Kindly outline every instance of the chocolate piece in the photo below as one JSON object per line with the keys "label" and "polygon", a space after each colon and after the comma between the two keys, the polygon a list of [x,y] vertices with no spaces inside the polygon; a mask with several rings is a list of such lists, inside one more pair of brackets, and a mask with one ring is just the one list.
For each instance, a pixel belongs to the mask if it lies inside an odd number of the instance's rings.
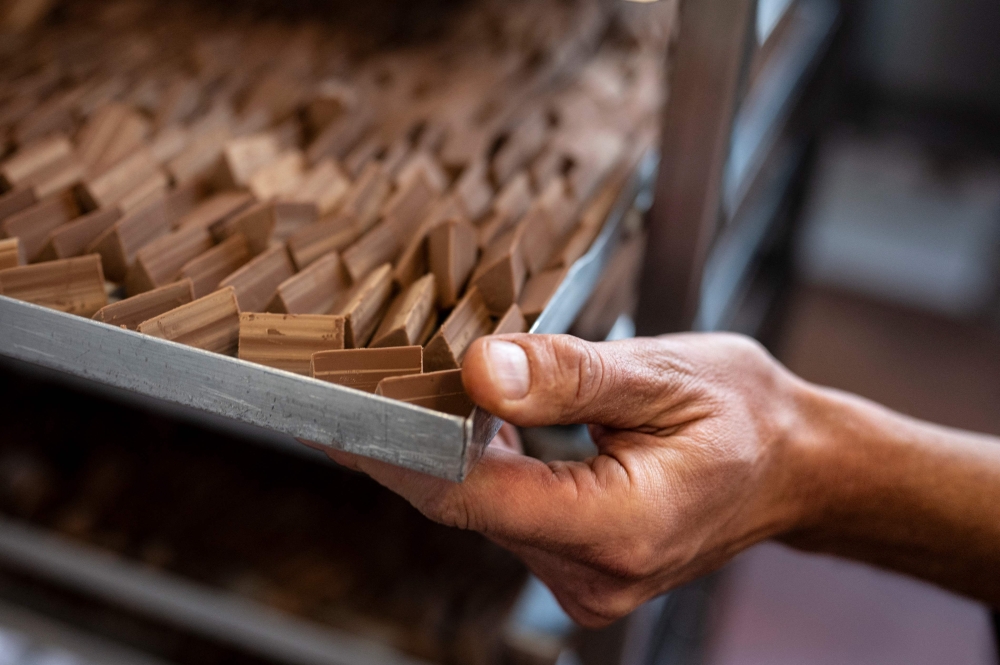
{"label": "chocolate piece", "polygon": [[186,263],[180,270],[180,278],[190,278],[193,283],[195,298],[200,298],[212,292],[218,288],[221,281],[247,263],[252,257],[247,240],[242,234],[237,234]]}
{"label": "chocolate piece", "polygon": [[115,224],[121,217],[121,211],[116,208],[102,210],[98,210],[61,226],[50,233],[45,244],[40,260],[49,260],[69,258],[82,255],[89,244]]}
{"label": "chocolate piece", "polygon": [[331,159],[327,159],[318,163],[312,170],[307,173],[299,184],[294,190],[282,197],[282,200],[292,203],[310,204],[315,207],[317,218],[325,216],[335,211],[344,201],[350,189],[351,184],[341,168]]}
{"label": "chocolate piece", "polygon": [[423,350],[420,346],[377,349],[359,349],[323,352],[315,354],[312,358],[312,376],[317,379],[370,393],[375,393],[380,383],[388,378],[420,374],[423,370],[422,357]]}
{"label": "chocolate piece", "polygon": [[354,226],[363,233],[372,227],[378,219],[381,209],[391,190],[391,182],[388,175],[382,165],[377,162],[372,162],[365,168],[352,187],[341,210],[341,214],[349,218]]}
{"label": "chocolate piece", "polygon": [[119,103],[108,103],[93,113],[82,128],[76,138],[79,158],[91,169],[98,172],[111,166],[140,148],[150,129],[149,122],[127,105]]}
{"label": "chocolate piece", "polygon": [[178,187],[166,193],[162,201],[165,216],[168,222],[172,225],[176,223],[183,217],[193,211],[199,205],[201,188],[193,183],[189,183]]}
{"label": "chocolate piece", "polygon": [[527,173],[521,172],[511,179],[497,194],[493,207],[494,212],[500,213],[514,222],[518,221],[528,210],[532,201],[531,181]]}
{"label": "chocolate piece", "polygon": [[461,370],[448,370],[404,377],[386,378],[380,382],[376,391],[377,395],[440,412],[464,418],[469,416],[475,408],[475,404],[465,391]]}
{"label": "chocolate piece", "polygon": [[368,344],[391,303],[393,292],[392,266],[385,264],[360,281],[344,299],[343,303],[337,307],[337,313],[346,318],[346,331],[345,336],[347,348],[363,348]]}
{"label": "chocolate piece", "polygon": [[192,136],[186,148],[168,162],[167,170],[178,185],[183,185],[199,181],[208,177],[216,169],[225,144],[230,139],[232,134],[228,124],[213,127],[201,132],[192,130]]}
{"label": "chocolate piece", "polygon": [[326,158],[342,159],[361,139],[373,123],[373,110],[362,103],[354,111],[346,114],[328,124],[309,146],[307,153],[307,157],[310,163],[315,164]]}
{"label": "chocolate piece", "polygon": [[532,160],[543,149],[548,133],[548,120],[544,112],[536,110],[520,123],[493,159],[492,169],[495,182],[500,183],[506,183],[523,166]]}
{"label": "chocolate piece", "polygon": [[240,313],[233,288],[221,290],[142,323],[137,327],[140,333],[213,352],[233,356],[238,348],[240,320]]}
{"label": "chocolate piece", "polygon": [[0,221],[29,208],[39,202],[38,198],[35,191],[31,186],[26,188],[18,189],[6,193],[0,196]]}
{"label": "chocolate piece", "polygon": [[331,253],[319,259],[303,271],[279,285],[275,298],[269,308],[272,312],[295,314],[329,314],[350,289],[350,280],[337,254]]}
{"label": "chocolate piece", "polygon": [[33,174],[22,183],[23,187],[28,187],[34,190],[36,198],[40,201],[55,195],[65,193],[80,184],[84,175],[84,167],[75,156],[71,155],[61,160],[48,166]]}
{"label": "chocolate piece", "polygon": [[210,227],[210,231],[215,239],[220,242],[235,235],[245,236],[252,254],[257,255],[269,248],[276,222],[275,204],[266,202],[256,204],[214,224]]}
{"label": "chocolate piece", "polygon": [[101,255],[106,276],[112,281],[119,282],[124,280],[130,267],[133,263],[138,250],[154,240],[168,233],[171,228],[167,217],[165,202],[161,200],[150,204],[143,208],[124,216],[110,228],[96,238],[86,249],[86,253],[97,253]]}
{"label": "chocolate piece", "polygon": [[177,231],[152,241],[137,252],[135,264],[129,269],[125,282],[127,293],[131,296],[165,285],[176,280],[182,268],[191,260],[212,248],[213,244],[212,237],[208,231],[200,228],[191,228]]}
{"label": "chocolate piece", "polygon": [[93,316],[93,320],[136,331],[141,323],[189,303],[195,299],[192,282],[189,278],[109,305],[100,310]]}
{"label": "chocolate piece", "polygon": [[7,239],[0,239],[0,270],[17,267],[25,262],[21,252],[18,238],[9,238]]}
{"label": "chocolate piece", "polygon": [[203,202],[194,209],[181,217],[174,224],[175,229],[189,229],[193,228],[208,229],[247,209],[255,202],[253,196],[245,192],[222,192]]}
{"label": "chocolate piece", "polygon": [[556,251],[559,241],[548,214],[544,209],[536,206],[525,217],[518,226],[517,232],[521,239],[520,247],[528,272],[533,275],[544,269]]}
{"label": "chocolate piece", "polygon": [[233,286],[242,312],[259,313],[265,312],[274,297],[279,286],[295,275],[295,270],[285,246],[278,246],[261,254],[222,281],[219,286],[223,288]]}
{"label": "chocolate piece", "polygon": [[349,177],[356,179],[361,173],[364,168],[377,159],[386,149],[384,138],[378,135],[372,135],[367,137],[359,143],[344,157],[343,162],[344,167]]}
{"label": "chocolate piece", "polygon": [[515,304],[508,311],[498,322],[492,333],[494,335],[503,335],[524,333],[528,332],[529,327],[525,318],[519,306]]}
{"label": "chocolate piece", "polygon": [[222,161],[218,184],[220,189],[246,187],[254,174],[277,159],[279,155],[279,146],[276,137],[270,133],[260,133],[233,139],[226,143],[222,151]]}
{"label": "chocolate piece", "polygon": [[332,252],[338,252],[356,242],[360,234],[358,229],[350,223],[350,219],[335,216],[329,221],[323,221],[309,226],[294,234],[288,241],[289,251],[298,269],[303,270],[322,257]]}
{"label": "chocolate piece", "polygon": [[427,275],[415,283],[396,298],[374,336],[370,348],[376,348],[423,345],[433,332],[436,321],[434,304],[436,292],[436,281],[434,275]]}
{"label": "chocolate piece", "polygon": [[162,128],[151,141],[149,147],[155,161],[161,165],[165,165],[184,151],[191,139],[191,133],[184,127],[177,125],[172,125]]}
{"label": "chocolate piece", "polygon": [[302,181],[304,176],[305,158],[299,150],[292,150],[284,153],[268,165],[260,169],[249,178],[248,189],[260,200],[267,201],[279,196],[288,194],[296,189]]}
{"label": "chocolate piece", "polygon": [[435,200],[439,194],[422,173],[418,172],[412,178],[387,201],[382,211],[382,215],[385,222],[395,227],[399,232],[401,238],[400,245],[404,245],[416,230],[417,225],[424,220]]}
{"label": "chocolate piece", "polygon": [[166,176],[159,168],[148,149],[139,149],[99,175],[85,180],[80,189],[81,199],[89,209],[108,208],[125,201],[133,206],[146,195],[136,197],[137,188],[147,193],[159,189],[166,190],[168,182]]}
{"label": "chocolate piece", "polygon": [[309,128],[315,133],[319,133],[332,122],[342,117],[358,105],[359,101],[357,91],[346,83],[335,79],[328,79],[321,82],[317,87],[315,98],[310,100],[306,109],[306,120]]}
{"label": "chocolate piece", "polygon": [[459,220],[450,220],[434,228],[428,236],[428,262],[437,282],[437,302],[440,307],[449,308],[456,304],[476,264],[478,256],[477,232],[469,223]]}
{"label": "chocolate piece", "polygon": [[188,118],[197,110],[201,100],[202,89],[197,80],[185,77],[181,77],[174,80],[172,84],[165,90],[161,97],[158,110],[155,119],[155,125],[159,128],[176,123],[182,122]]}
{"label": "chocolate piece", "polygon": [[460,368],[466,352],[473,341],[491,333],[493,329],[493,322],[486,304],[477,288],[472,288],[456,307],[437,333],[428,344],[425,350],[425,366],[428,372],[441,371]]}
{"label": "chocolate piece", "polygon": [[374,227],[359,240],[343,253],[342,258],[345,266],[354,281],[358,281],[377,267],[386,263],[393,263],[401,251],[401,239],[402,231],[387,221],[384,221]]}
{"label": "chocolate piece", "polygon": [[344,349],[345,319],[339,316],[242,313],[240,319],[238,358],[244,360],[310,377],[312,373],[311,365],[313,355],[321,352]]}
{"label": "chocolate piece", "polygon": [[417,151],[408,157],[406,161],[400,168],[396,177],[397,188],[404,190],[411,186],[416,178],[423,178],[431,188],[436,196],[443,194],[450,184],[448,176],[433,156],[424,151]]}
{"label": "chocolate piece", "polygon": [[107,304],[107,300],[100,257],[96,255],[0,270],[0,295],[36,304],[44,307],[82,316],[89,317]]}
{"label": "chocolate piece", "polygon": [[494,242],[486,251],[470,280],[482,295],[491,313],[499,317],[518,301],[527,277],[527,271],[521,248],[521,239],[518,229],[513,229]]}
{"label": "chocolate piece", "polygon": [[40,140],[24,147],[3,162],[0,166],[0,174],[6,187],[13,189],[25,185],[29,179],[43,169],[70,157],[73,153],[72,145],[66,136],[57,134]]}
{"label": "chocolate piece", "polygon": [[272,203],[274,219],[274,228],[272,235],[273,241],[286,242],[296,234],[319,220],[319,211],[315,203],[304,203],[279,200]]}
{"label": "chocolate piece", "polygon": [[437,204],[427,216],[413,235],[399,257],[394,273],[394,280],[400,287],[404,288],[410,285],[429,270],[427,250],[427,236],[435,228],[449,219],[460,219],[463,215],[463,211],[454,198],[448,197]]}
{"label": "chocolate piece", "polygon": [[462,175],[455,184],[454,193],[467,218],[475,222],[488,212],[493,200],[494,192],[487,176],[487,168],[484,161],[479,161],[466,168]]}
{"label": "chocolate piece", "polygon": [[19,237],[21,244],[21,250],[29,263],[35,261],[44,248],[47,239],[50,233],[70,220],[78,214],[78,210],[72,200],[65,197],[60,197],[39,203],[0,222],[0,228],[7,237]]}
{"label": "chocolate piece", "polygon": [[533,325],[549,303],[566,276],[568,270],[563,268],[549,270],[535,275],[527,281],[520,299],[519,305],[528,324]]}

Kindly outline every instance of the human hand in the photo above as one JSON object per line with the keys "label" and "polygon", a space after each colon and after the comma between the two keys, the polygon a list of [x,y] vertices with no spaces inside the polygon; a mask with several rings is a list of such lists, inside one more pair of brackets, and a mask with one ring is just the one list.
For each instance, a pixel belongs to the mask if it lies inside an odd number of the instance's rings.
{"label": "human hand", "polygon": [[553,592],[566,611],[584,626],[599,627],[622,617],[647,600],[716,569],[744,548],[794,527],[803,516],[804,502],[793,478],[799,455],[790,438],[807,430],[801,415],[804,385],[752,341],[733,335],[688,335],[593,345],[567,336],[515,335],[478,340],[465,357],[463,378],[470,396],[482,407],[510,423],[526,427],[587,423],[600,455],[581,463],[557,462],[546,464],[510,451],[510,430],[500,433],[505,446],[492,445],[462,485],[341,452],[329,453],[336,462],[365,473],[404,497],[429,518],[454,527],[476,530],[517,554]]}

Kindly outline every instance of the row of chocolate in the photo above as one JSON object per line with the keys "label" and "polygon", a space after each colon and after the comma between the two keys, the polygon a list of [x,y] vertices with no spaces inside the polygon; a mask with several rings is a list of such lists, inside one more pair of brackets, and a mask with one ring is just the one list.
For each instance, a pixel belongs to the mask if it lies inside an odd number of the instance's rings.
{"label": "row of chocolate", "polygon": [[[589,249],[640,157],[653,141],[662,87],[662,51],[621,27],[615,13],[596,0],[488,3],[456,18],[440,40],[359,54],[335,27],[249,21],[234,32],[188,5],[138,4],[130,12],[93,9],[90,32],[55,24],[41,31],[24,54],[55,53],[54,60],[31,64],[32,55],[12,58],[0,113],[14,150],[0,165],[4,193],[0,200],[0,293],[195,347],[461,414],[468,402],[453,400],[454,374],[399,382],[405,376],[459,370],[468,345],[483,335],[526,331],[544,309],[573,263]],[[416,365],[397,349],[420,350]],[[397,382],[380,388],[373,376]]]}

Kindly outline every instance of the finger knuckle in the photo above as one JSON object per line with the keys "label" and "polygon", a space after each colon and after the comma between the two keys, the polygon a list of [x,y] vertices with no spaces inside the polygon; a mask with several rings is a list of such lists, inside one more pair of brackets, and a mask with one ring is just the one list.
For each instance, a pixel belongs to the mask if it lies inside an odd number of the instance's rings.
{"label": "finger knuckle", "polygon": [[437,496],[428,501],[422,512],[432,520],[446,526],[463,530],[471,530],[477,528],[471,503],[461,491],[452,491]]}
{"label": "finger knuckle", "polygon": [[594,345],[569,336],[563,336],[552,340],[556,347],[553,354],[556,360],[558,385],[553,387],[558,389],[557,393],[563,397],[563,409],[569,414],[574,413],[580,405],[586,405],[598,398],[608,377],[610,369],[603,357]]}

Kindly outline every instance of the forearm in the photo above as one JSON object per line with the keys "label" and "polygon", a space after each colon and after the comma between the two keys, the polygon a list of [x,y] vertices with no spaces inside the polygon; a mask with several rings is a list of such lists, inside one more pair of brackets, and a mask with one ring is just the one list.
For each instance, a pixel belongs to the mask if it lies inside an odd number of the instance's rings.
{"label": "forearm", "polygon": [[912,420],[866,401],[833,391],[806,387],[802,405],[811,424],[795,444],[802,481],[803,521],[782,539],[795,547],[849,557],[919,577],[1000,607],[1000,467],[1000,440],[951,430]]}

